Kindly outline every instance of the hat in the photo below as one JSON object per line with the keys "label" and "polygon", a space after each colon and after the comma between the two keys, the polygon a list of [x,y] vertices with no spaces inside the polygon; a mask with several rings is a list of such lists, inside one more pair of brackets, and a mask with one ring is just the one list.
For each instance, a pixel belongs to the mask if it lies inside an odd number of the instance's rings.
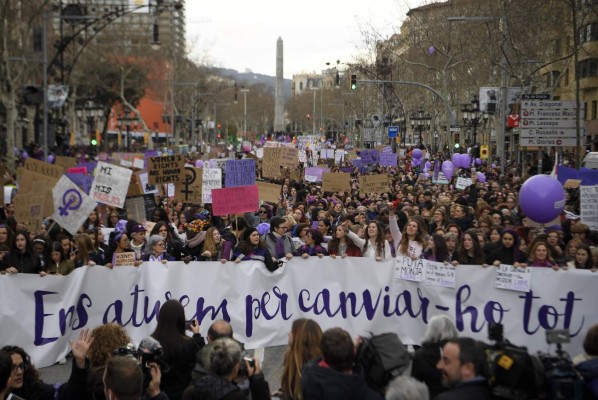
{"label": "hat", "polygon": [[131,232],[134,233],[141,232],[145,232],[146,230],[146,228],[141,224],[136,224],[131,228]]}

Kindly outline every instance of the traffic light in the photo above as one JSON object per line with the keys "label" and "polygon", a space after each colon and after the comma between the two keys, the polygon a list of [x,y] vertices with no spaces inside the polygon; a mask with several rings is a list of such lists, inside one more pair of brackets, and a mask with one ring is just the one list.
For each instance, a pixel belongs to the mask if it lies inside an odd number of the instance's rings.
{"label": "traffic light", "polygon": [[91,140],[91,144],[92,146],[96,146],[98,142],[97,141],[95,138]]}
{"label": "traffic light", "polygon": [[352,74],[351,76],[350,83],[350,89],[352,90],[356,90],[357,86],[357,76],[356,74]]}

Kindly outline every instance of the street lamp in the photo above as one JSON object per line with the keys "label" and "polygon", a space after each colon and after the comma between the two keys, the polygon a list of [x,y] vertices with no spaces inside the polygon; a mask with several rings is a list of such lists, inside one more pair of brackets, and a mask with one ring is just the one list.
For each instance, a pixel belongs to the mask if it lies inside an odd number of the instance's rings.
{"label": "street lamp", "polygon": [[479,106],[479,99],[477,93],[469,103],[463,104],[461,107],[462,116],[464,124],[473,128],[473,141],[472,146],[475,146],[477,143],[477,128],[480,124],[481,120],[487,120],[489,116],[487,113],[481,113]]}
{"label": "street lamp", "polygon": [[431,121],[431,117],[428,112],[427,114],[421,106],[418,111],[411,114],[410,119],[412,128],[415,132],[416,128],[419,133],[419,146],[423,145],[423,141],[422,132],[430,129]]}
{"label": "street lamp", "polygon": [[250,90],[249,89],[241,88],[239,91],[243,93],[244,99],[244,118],[243,133],[242,138],[244,135],[247,139],[249,137],[247,134],[247,94]]}
{"label": "street lamp", "polygon": [[438,140],[439,136],[437,131],[434,131],[434,135],[433,133],[434,139],[434,152],[438,152]]}
{"label": "street lamp", "polygon": [[119,129],[119,136],[120,134],[120,128],[124,125],[126,132],[126,147],[127,151],[130,151],[130,146],[131,142],[130,133],[132,127],[136,127],[139,122],[139,120],[135,114],[131,111],[127,109],[126,111],[117,118]]}

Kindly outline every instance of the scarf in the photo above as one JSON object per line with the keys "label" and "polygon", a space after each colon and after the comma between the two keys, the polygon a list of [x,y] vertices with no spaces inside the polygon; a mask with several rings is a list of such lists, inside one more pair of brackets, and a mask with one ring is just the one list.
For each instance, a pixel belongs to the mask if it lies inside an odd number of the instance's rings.
{"label": "scarf", "polygon": [[189,248],[194,248],[200,245],[204,240],[206,235],[206,231],[200,231],[194,238],[190,239],[187,240],[187,244]]}
{"label": "scarf", "polygon": [[283,236],[276,238],[275,251],[275,256],[278,260],[279,259],[283,258],[286,254],[284,244],[284,240],[285,240],[284,236]]}

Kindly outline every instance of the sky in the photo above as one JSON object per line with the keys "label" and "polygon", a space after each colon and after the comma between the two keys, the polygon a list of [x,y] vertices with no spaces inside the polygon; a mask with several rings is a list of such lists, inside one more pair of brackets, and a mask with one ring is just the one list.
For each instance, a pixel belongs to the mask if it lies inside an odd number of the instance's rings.
{"label": "sky", "polygon": [[276,43],[279,36],[284,40],[284,78],[304,72],[321,72],[329,61],[333,66],[338,59],[343,63],[351,63],[364,48],[363,30],[370,32],[376,31],[381,38],[386,38],[397,31],[408,9],[423,4],[424,0],[308,0],[297,1],[281,0],[215,0],[210,1],[196,0],[186,0],[187,43],[191,52],[191,58],[203,64],[235,69],[240,72],[250,71],[257,73],[274,76],[276,71]]}

